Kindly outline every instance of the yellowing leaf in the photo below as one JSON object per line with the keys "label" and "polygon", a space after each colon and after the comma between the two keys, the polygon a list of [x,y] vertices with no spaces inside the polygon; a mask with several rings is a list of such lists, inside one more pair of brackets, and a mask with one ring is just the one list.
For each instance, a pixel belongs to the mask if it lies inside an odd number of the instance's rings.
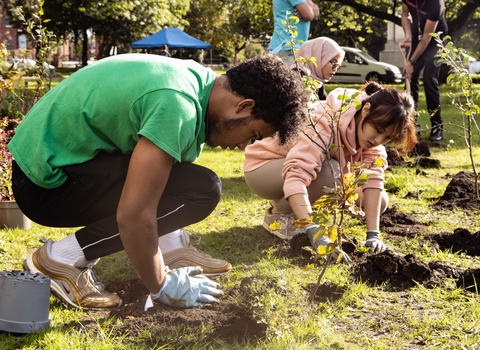
{"label": "yellowing leaf", "polygon": [[379,157],[376,157],[376,158],[373,163],[373,165],[381,167],[384,167],[385,165],[385,163],[383,159]]}
{"label": "yellowing leaf", "polygon": [[327,253],[327,248],[328,247],[321,245],[317,247],[317,253],[321,255],[326,255]]}
{"label": "yellowing leaf", "polygon": [[338,227],[335,225],[333,225],[329,228],[328,232],[328,236],[334,243],[337,239],[338,235]]}
{"label": "yellowing leaf", "polygon": [[313,221],[310,219],[303,219],[297,220],[299,219],[292,221],[292,225],[296,227],[303,228],[301,227],[306,227],[313,224]]}
{"label": "yellowing leaf", "polygon": [[270,229],[274,231],[280,230],[281,228],[281,223],[278,221],[274,221],[276,222],[272,222],[269,226]]}
{"label": "yellowing leaf", "polygon": [[288,18],[289,25],[290,24],[298,24],[300,20],[299,17],[295,16],[292,16]]}
{"label": "yellowing leaf", "polygon": [[308,271],[314,268],[314,265],[313,264],[310,264],[306,265],[303,269],[303,271]]}
{"label": "yellowing leaf", "polygon": [[344,187],[348,188],[349,187],[353,184],[355,177],[355,175],[353,173],[349,172],[344,175]]}

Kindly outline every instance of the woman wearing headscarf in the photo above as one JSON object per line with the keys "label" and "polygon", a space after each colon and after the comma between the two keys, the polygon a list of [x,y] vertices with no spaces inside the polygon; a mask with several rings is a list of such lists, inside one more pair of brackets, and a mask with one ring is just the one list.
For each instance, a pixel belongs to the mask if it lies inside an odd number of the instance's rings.
{"label": "woman wearing headscarf", "polygon": [[327,37],[320,37],[306,41],[298,50],[295,56],[307,59],[314,57],[316,61],[316,64],[308,60],[302,65],[298,60],[292,64],[291,69],[299,69],[304,74],[308,75],[320,83],[317,93],[319,100],[325,100],[327,96],[324,89],[324,84],[330,80],[341,66],[345,55],[344,50],[333,40]]}

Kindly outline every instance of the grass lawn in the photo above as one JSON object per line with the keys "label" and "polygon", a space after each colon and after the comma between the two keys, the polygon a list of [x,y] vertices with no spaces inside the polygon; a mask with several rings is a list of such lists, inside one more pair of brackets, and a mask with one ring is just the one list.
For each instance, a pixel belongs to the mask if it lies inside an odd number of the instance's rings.
{"label": "grass lawn", "polygon": [[[211,339],[213,330],[200,320],[195,324],[171,323],[168,331],[156,332],[148,324],[132,323],[142,317],[142,309],[129,318],[123,319],[96,312],[66,309],[51,296],[50,308],[51,327],[43,332],[19,337],[0,333],[0,349],[279,349],[480,349],[480,296],[457,288],[453,280],[446,279],[439,287],[427,288],[422,285],[396,290],[387,283],[373,286],[350,280],[350,267],[343,265],[330,266],[324,278],[325,284],[339,293],[338,297],[310,304],[305,286],[315,282],[321,266],[304,270],[301,260],[278,249],[280,240],[266,232],[261,226],[268,203],[250,192],[243,179],[243,152],[207,148],[197,162],[212,169],[222,178],[223,192],[220,204],[206,220],[189,227],[189,231],[202,238],[199,249],[232,262],[233,270],[219,281],[225,290],[248,290],[248,293],[231,293],[223,300],[223,304],[248,309],[259,327],[265,327],[265,335],[259,339],[250,338],[243,343],[228,342],[225,338]],[[432,209],[432,204],[444,191],[450,179],[448,175],[471,170],[468,152],[458,128],[447,125],[444,141],[430,147],[431,157],[440,161],[440,168],[394,167],[386,176],[387,187],[395,185],[396,191],[390,194],[390,204],[398,206],[403,212],[414,215],[419,221],[429,223],[426,228],[429,233],[446,233],[460,227],[475,232],[480,231],[480,210],[463,210],[441,211]],[[39,236],[58,240],[72,233],[73,229],[49,228],[34,224],[29,231],[0,229],[0,270],[21,269],[21,261],[39,245]],[[411,253],[426,263],[440,259],[455,269],[480,268],[480,258],[431,247],[420,235],[411,239],[395,240],[383,233],[385,243],[402,256]],[[137,278],[123,251],[101,259],[96,268],[97,273],[114,291],[116,283]],[[345,226],[347,234],[361,241],[365,234],[364,224],[360,220],[348,219]],[[459,112],[450,106],[443,109],[443,121],[457,124],[462,120]],[[477,134],[474,156],[480,160],[480,138]],[[428,115],[421,113],[419,122],[422,126],[429,125]],[[448,88],[444,86],[441,93],[446,105]],[[419,192],[418,198],[412,200],[406,193]],[[172,310],[172,317],[181,316],[182,310]],[[428,129],[421,133],[425,140],[428,136]],[[423,175],[417,175],[416,169],[425,171]],[[328,92],[335,86],[327,85]]]}

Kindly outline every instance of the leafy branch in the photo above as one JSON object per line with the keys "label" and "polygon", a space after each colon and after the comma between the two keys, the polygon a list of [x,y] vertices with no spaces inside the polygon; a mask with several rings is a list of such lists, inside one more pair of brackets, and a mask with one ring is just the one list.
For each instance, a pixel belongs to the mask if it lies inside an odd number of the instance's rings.
{"label": "leafy branch", "polygon": [[473,136],[475,131],[480,135],[479,127],[475,118],[480,112],[480,107],[477,102],[480,97],[480,92],[473,88],[473,82],[466,66],[468,60],[468,56],[464,49],[458,48],[449,40],[445,45],[443,40],[448,40],[448,37],[441,39],[438,34],[434,33],[432,35],[436,41],[437,45],[440,49],[437,55],[439,62],[445,64],[450,67],[450,73],[447,78],[447,82],[456,88],[459,94],[448,94],[452,101],[452,105],[461,112],[462,118],[462,125],[459,126],[463,132],[463,137],[468,148],[472,169],[474,174],[475,194],[477,199],[480,199],[479,182],[479,174],[474,154],[474,145]]}

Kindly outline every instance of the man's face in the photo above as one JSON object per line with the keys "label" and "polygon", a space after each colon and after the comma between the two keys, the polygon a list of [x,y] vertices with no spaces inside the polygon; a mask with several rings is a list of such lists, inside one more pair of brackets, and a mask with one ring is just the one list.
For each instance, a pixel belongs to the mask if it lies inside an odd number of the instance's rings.
{"label": "man's face", "polygon": [[233,119],[235,118],[223,117],[215,121],[208,120],[207,125],[207,138],[206,142],[209,146],[214,147],[220,146],[223,149],[233,149],[237,147],[242,150],[253,140],[259,140],[266,137],[272,136],[277,130],[272,125],[267,123],[260,119],[254,119],[250,116]]}

